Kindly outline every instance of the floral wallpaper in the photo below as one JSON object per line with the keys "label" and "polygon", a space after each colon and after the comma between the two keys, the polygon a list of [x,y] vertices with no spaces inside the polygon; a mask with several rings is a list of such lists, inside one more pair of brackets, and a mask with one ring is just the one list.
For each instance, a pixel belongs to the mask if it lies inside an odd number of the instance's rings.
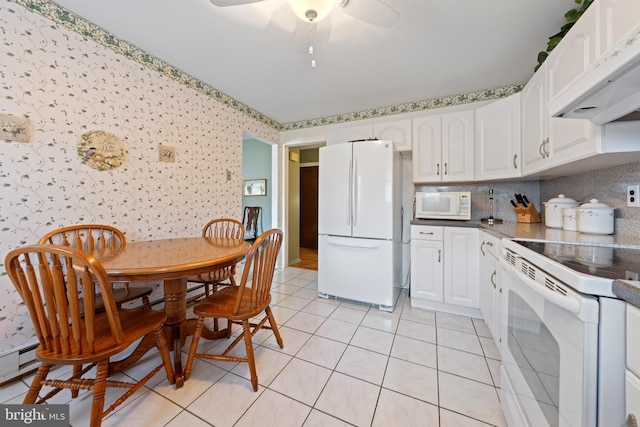
{"label": "floral wallpaper", "polygon": [[[279,142],[278,130],[267,121],[245,112],[127,57],[15,3],[0,0],[0,30],[2,37],[0,52],[0,113],[29,118],[33,129],[28,143],[0,139],[0,324],[1,352],[34,340],[29,317],[4,270],[4,256],[14,247],[35,243],[46,231],[66,225],[84,222],[112,224],[125,231],[128,241],[198,235],[203,224],[213,217],[224,216],[241,217],[242,141],[243,132],[274,142]],[[127,152],[125,162],[116,169],[101,171],[84,164],[76,151],[82,134],[95,130],[109,132],[123,141]],[[176,163],[159,162],[159,144],[176,147]],[[226,181],[226,170],[231,171],[232,180]]]}

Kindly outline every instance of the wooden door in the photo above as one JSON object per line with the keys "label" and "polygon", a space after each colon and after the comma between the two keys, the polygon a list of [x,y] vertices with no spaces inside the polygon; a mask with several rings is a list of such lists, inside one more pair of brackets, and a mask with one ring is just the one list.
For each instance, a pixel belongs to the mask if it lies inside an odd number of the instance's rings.
{"label": "wooden door", "polygon": [[316,249],[318,248],[318,173],[319,169],[318,166],[300,167],[300,247]]}

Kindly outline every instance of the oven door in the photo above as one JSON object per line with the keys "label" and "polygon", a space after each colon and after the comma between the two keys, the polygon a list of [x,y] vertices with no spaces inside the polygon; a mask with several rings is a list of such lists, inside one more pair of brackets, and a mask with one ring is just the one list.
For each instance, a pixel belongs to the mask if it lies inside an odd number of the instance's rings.
{"label": "oven door", "polygon": [[597,298],[577,293],[564,284],[560,292],[550,289],[531,279],[501,258],[503,273],[503,301],[501,343],[503,367],[505,373],[503,407],[509,425],[518,426],[545,427],[569,426],[573,427],[596,426],[597,389],[598,303]]}

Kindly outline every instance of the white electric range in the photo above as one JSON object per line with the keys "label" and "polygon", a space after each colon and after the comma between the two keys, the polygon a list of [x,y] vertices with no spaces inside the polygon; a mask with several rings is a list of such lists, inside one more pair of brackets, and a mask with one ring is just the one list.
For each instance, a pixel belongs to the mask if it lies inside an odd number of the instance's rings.
{"label": "white electric range", "polygon": [[528,426],[535,427],[559,426],[576,427],[592,426],[599,427],[622,426],[625,421],[624,395],[625,371],[625,303],[614,296],[612,289],[612,281],[640,271],[640,251],[636,250],[597,246],[521,241],[504,239],[501,265],[503,300],[501,324],[502,382],[502,406],[510,427]]}

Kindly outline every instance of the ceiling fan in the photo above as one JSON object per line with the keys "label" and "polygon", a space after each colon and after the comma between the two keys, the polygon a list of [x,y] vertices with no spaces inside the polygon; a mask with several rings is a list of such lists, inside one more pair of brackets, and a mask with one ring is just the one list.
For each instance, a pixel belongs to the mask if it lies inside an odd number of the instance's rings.
{"label": "ceiling fan", "polygon": [[[388,28],[392,27],[397,21],[399,17],[399,13],[388,5],[382,0],[288,0],[289,5],[300,19],[307,22],[317,22],[325,18],[335,6],[345,13],[355,18],[379,27]],[[210,0],[212,4],[221,7],[235,6],[265,1],[269,0]]]}
{"label": "ceiling fan", "polygon": [[[313,48],[315,29],[316,23],[327,17],[334,7],[339,10],[352,17],[381,28],[390,28],[395,25],[399,17],[399,13],[388,5],[386,4],[385,0],[288,0],[289,5],[295,14],[300,19],[299,23],[309,23],[309,46],[308,51],[309,55],[313,55]],[[219,7],[224,7],[244,5],[252,3],[256,3],[269,0],[210,0],[211,3]],[[297,24],[296,31],[296,39],[300,39],[305,32],[300,30],[301,26]],[[316,60],[312,59],[311,64],[312,68],[316,69]]]}

